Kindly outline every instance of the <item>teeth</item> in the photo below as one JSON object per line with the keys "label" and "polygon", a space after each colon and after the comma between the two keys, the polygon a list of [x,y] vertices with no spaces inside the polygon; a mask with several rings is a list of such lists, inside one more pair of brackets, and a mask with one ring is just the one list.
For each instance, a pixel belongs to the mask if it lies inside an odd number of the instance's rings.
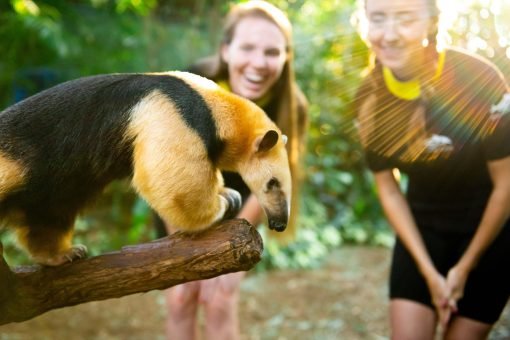
{"label": "teeth", "polygon": [[259,82],[263,81],[264,78],[260,75],[256,74],[246,74],[245,76],[247,80],[254,82]]}

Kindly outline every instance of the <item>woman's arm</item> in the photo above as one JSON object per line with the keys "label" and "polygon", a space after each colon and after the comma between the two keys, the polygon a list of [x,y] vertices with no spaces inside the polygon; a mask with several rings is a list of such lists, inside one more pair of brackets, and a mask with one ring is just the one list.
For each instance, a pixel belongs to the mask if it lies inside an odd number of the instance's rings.
{"label": "woman's arm", "polygon": [[469,273],[477,264],[483,254],[497,236],[510,215],[510,156],[499,160],[488,162],[488,168],[493,184],[493,188],[477,231],[465,252],[458,262],[449,272],[447,281],[452,290],[454,299],[458,301],[462,296],[465,282]]}
{"label": "woman's arm", "polygon": [[433,303],[436,308],[441,324],[446,325],[450,317],[451,313],[450,307],[448,303],[450,295],[445,279],[436,269],[428,253],[417,227],[408,203],[401,191],[399,186],[391,170],[384,170],[374,174],[380,202],[389,221],[398,236],[415,261],[419,270],[425,279],[429,288]]}
{"label": "woman's arm", "polygon": [[251,225],[256,226],[261,222],[262,214],[262,209],[259,204],[254,194],[250,194],[248,198],[242,208],[240,212],[238,213],[237,218],[243,218],[247,220]]}
{"label": "woman's arm", "polygon": [[436,273],[436,270],[426,249],[418,230],[407,201],[402,193],[398,184],[391,170],[385,170],[374,174],[376,184],[378,191],[378,196],[388,220],[401,240],[413,257],[420,271],[425,278],[430,274]]}

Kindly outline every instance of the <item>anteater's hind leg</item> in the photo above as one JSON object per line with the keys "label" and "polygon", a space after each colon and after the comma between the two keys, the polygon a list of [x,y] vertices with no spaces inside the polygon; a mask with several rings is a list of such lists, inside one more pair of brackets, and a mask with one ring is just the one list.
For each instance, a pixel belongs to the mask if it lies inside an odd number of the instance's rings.
{"label": "anteater's hind leg", "polygon": [[38,226],[37,228],[33,228],[23,227],[17,228],[17,234],[20,244],[26,248],[35,262],[49,266],[57,266],[78,259],[86,257],[87,249],[84,245],[71,245],[73,232],[72,228],[59,228]]}

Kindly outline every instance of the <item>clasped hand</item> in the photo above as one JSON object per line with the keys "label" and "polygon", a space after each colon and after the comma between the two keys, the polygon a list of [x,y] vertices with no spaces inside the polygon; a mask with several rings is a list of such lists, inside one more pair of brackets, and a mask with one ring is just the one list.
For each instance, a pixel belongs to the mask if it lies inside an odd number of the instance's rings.
{"label": "clasped hand", "polygon": [[454,265],[448,272],[446,278],[438,272],[436,272],[427,279],[427,283],[431,294],[432,300],[437,312],[439,322],[444,329],[450,320],[453,314],[457,313],[458,308],[457,303],[462,297],[464,293],[464,289],[467,278],[467,274]]}

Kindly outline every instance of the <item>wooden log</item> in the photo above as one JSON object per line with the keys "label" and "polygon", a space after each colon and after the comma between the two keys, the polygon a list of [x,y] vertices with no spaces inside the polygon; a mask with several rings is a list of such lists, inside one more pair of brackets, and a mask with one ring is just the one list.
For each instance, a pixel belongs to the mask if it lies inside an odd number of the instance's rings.
{"label": "wooden log", "polygon": [[249,270],[260,260],[263,248],[262,241],[256,229],[243,219],[226,220],[219,225],[199,233],[189,234],[178,232],[166,237],[149,243],[123,247],[121,251],[109,253],[56,267],[26,266],[10,269],[4,259],[0,243],[0,325],[8,323],[25,321],[52,309],[76,305],[86,302],[120,297],[131,294],[164,289],[183,283],[196,280],[205,279],[232,272]]}

